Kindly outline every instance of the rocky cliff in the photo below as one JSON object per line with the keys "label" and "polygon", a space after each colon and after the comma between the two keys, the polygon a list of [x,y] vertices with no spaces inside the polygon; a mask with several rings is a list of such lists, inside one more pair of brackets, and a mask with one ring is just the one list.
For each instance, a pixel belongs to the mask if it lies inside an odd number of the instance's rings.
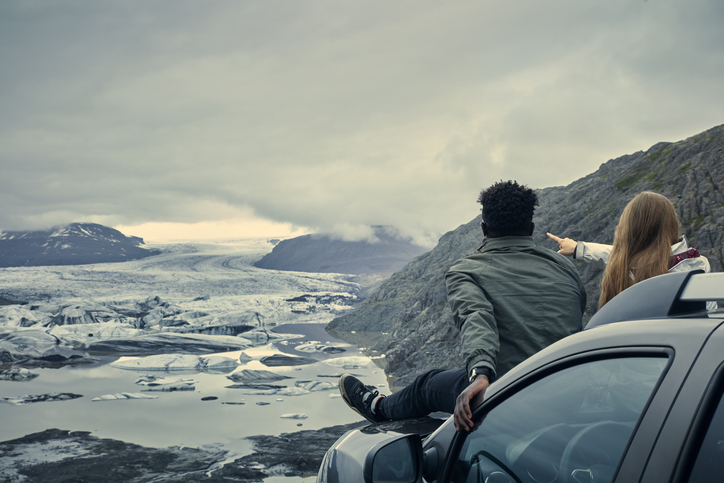
{"label": "rocky cliff", "polygon": [[160,252],[143,248],[143,238],[123,235],[120,231],[94,223],[73,223],[69,225],[41,231],[8,231],[0,233],[0,267],[72,265],[126,261],[150,256]]}
{"label": "rocky cliff", "polygon": [[[534,220],[536,224],[535,241],[539,245],[558,249],[545,235],[545,231],[579,240],[612,243],[615,228],[624,206],[639,192],[649,190],[658,192],[668,197],[675,205],[682,228],[690,243],[709,259],[713,271],[721,271],[724,261],[724,124],[682,141],[658,143],[647,150],[619,157],[602,164],[597,171],[564,187],[550,187],[538,191],[540,202]],[[385,355],[386,371],[395,381],[396,386],[405,386],[418,374],[435,367],[447,368],[460,367],[463,361],[459,349],[459,335],[446,302],[444,275],[455,260],[473,253],[481,243],[480,217],[442,236],[434,250],[415,259],[381,285],[358,309],[329,323],[328,330],[338,336],[366,346]],[[582,264],[577,264],[588,292],[587,319],[594,313],[598,298],[601,271]]]}

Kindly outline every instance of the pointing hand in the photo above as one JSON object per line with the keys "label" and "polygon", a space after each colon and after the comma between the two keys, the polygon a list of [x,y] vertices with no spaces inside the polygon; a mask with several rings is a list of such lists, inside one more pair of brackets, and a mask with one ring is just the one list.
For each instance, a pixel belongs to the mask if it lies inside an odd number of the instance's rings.
{"label": "pointing hand", "polygon": [[560,249],[557,252],[565,256],[572,256],[575,251],[577,246],[577,242],[569,238],[561,238],[550,233],[546,233],[549,238],[550,238],[558,244]]}

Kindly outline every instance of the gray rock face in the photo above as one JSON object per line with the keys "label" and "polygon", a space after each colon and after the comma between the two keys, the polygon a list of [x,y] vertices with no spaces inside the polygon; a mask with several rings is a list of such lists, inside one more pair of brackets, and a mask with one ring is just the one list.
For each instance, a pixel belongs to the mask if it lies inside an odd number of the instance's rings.
{"label": "gray rock face", "polygon": [[[566,186],[538,190],[540,205],[536,210],[534,239],[538,245],[553,249],[557,246],[544,235],[546,231],[578,240],[612,243],[614,231],[624,207],[639,192],[649,190],[658,192],[668,197],[675,205],[682,227],[691,245],[709,259],[713,271],[722,271],[724,261],[724,124],[677,143],[658,143],[646,151],[623,156],[604,163],[597,171]],[[482,240],[479,217],[442,236],[434,250],[419,257],[394,274],[355,310],[330,322],[328,330],[336,336],[385,354],[386,373],[394,378],[397,386],[407,385],[417,375],[430,369],[460,367],[463,362],[460,351],[459,334],[447,305],[444,275],[455,260],[473,253]],[[599,285],[602,271],[579,263],[578,267],[588,292],[587,320],[595,311],[600,291]]]}

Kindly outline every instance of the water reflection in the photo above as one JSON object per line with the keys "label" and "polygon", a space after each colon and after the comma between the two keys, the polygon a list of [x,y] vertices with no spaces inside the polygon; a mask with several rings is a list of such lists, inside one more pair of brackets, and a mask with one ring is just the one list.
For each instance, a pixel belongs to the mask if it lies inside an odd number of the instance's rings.
{"label": "water reflection", "polygon": [[[279,397],[273,394],[246,394],[238,389],[228,388],[227,374],[184,371],[185,376],[195,379],[195,391],[153,392],[159,399],[92,402],[93,398],[108,394],[143,391],[144,387],[134,382],[145,373],[114,368],[109,365],[120,358],[102,357],[95,364],[73,367],[34,369],[40,376],[28,382],[0,381],[0,397],[14,397],[26,394],[43,394],[53,392],[72,392],[85,396],[76,400],[21,405],[0,404],[0,423],[4,441],[52,428],[91,432],[94,436],[110,438],[151,447],[221,445],[232,445],[240,438],[261,434],[273,435],[305,429],[314,429],[359,421],[359,416],[348,409],[335,390],[313,392],[300,396]],[[276,332],[295,332],[303,337],[285,340],[242,351],[253,359],[239,369],[260,370],[268,369],[259,361],[262,357],[280,353],[311,356],[294,350],[296,345],[316,341],[342,342],[327,335],[322,324],[275,327]],[[320,362],[303,366],[273,368],[276,373],[298,380],[319,380],[336,382],[333,377],[340,373],[340,368],[324,362],[337,357],[367,357],[351,345],[347,352],[330,354],[324,353],[312,355]],[[354,370],[373,384],[385,385],[384,373],[370,362]],[[303,421],[279,418],[285,413],[304,413],[309,417]],[[237,359],[242,350],[218,355]],[[216,400],[201,400],[214,395]]]}

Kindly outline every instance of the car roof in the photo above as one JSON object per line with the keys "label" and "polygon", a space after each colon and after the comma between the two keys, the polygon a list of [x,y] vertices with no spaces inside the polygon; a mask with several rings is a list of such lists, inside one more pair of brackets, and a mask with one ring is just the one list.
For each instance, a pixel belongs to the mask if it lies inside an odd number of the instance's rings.
{"label": "car roof", "polygon": [[706,302],[711,301],[724,302],[724,273],[712,273],[706,274],[701,270],[671,273],[650,278],[633,285],[616,296],[597,312],[586,325],[586,330],[616,322],[646,319],[655,319],[675,317],[707,317]]}

